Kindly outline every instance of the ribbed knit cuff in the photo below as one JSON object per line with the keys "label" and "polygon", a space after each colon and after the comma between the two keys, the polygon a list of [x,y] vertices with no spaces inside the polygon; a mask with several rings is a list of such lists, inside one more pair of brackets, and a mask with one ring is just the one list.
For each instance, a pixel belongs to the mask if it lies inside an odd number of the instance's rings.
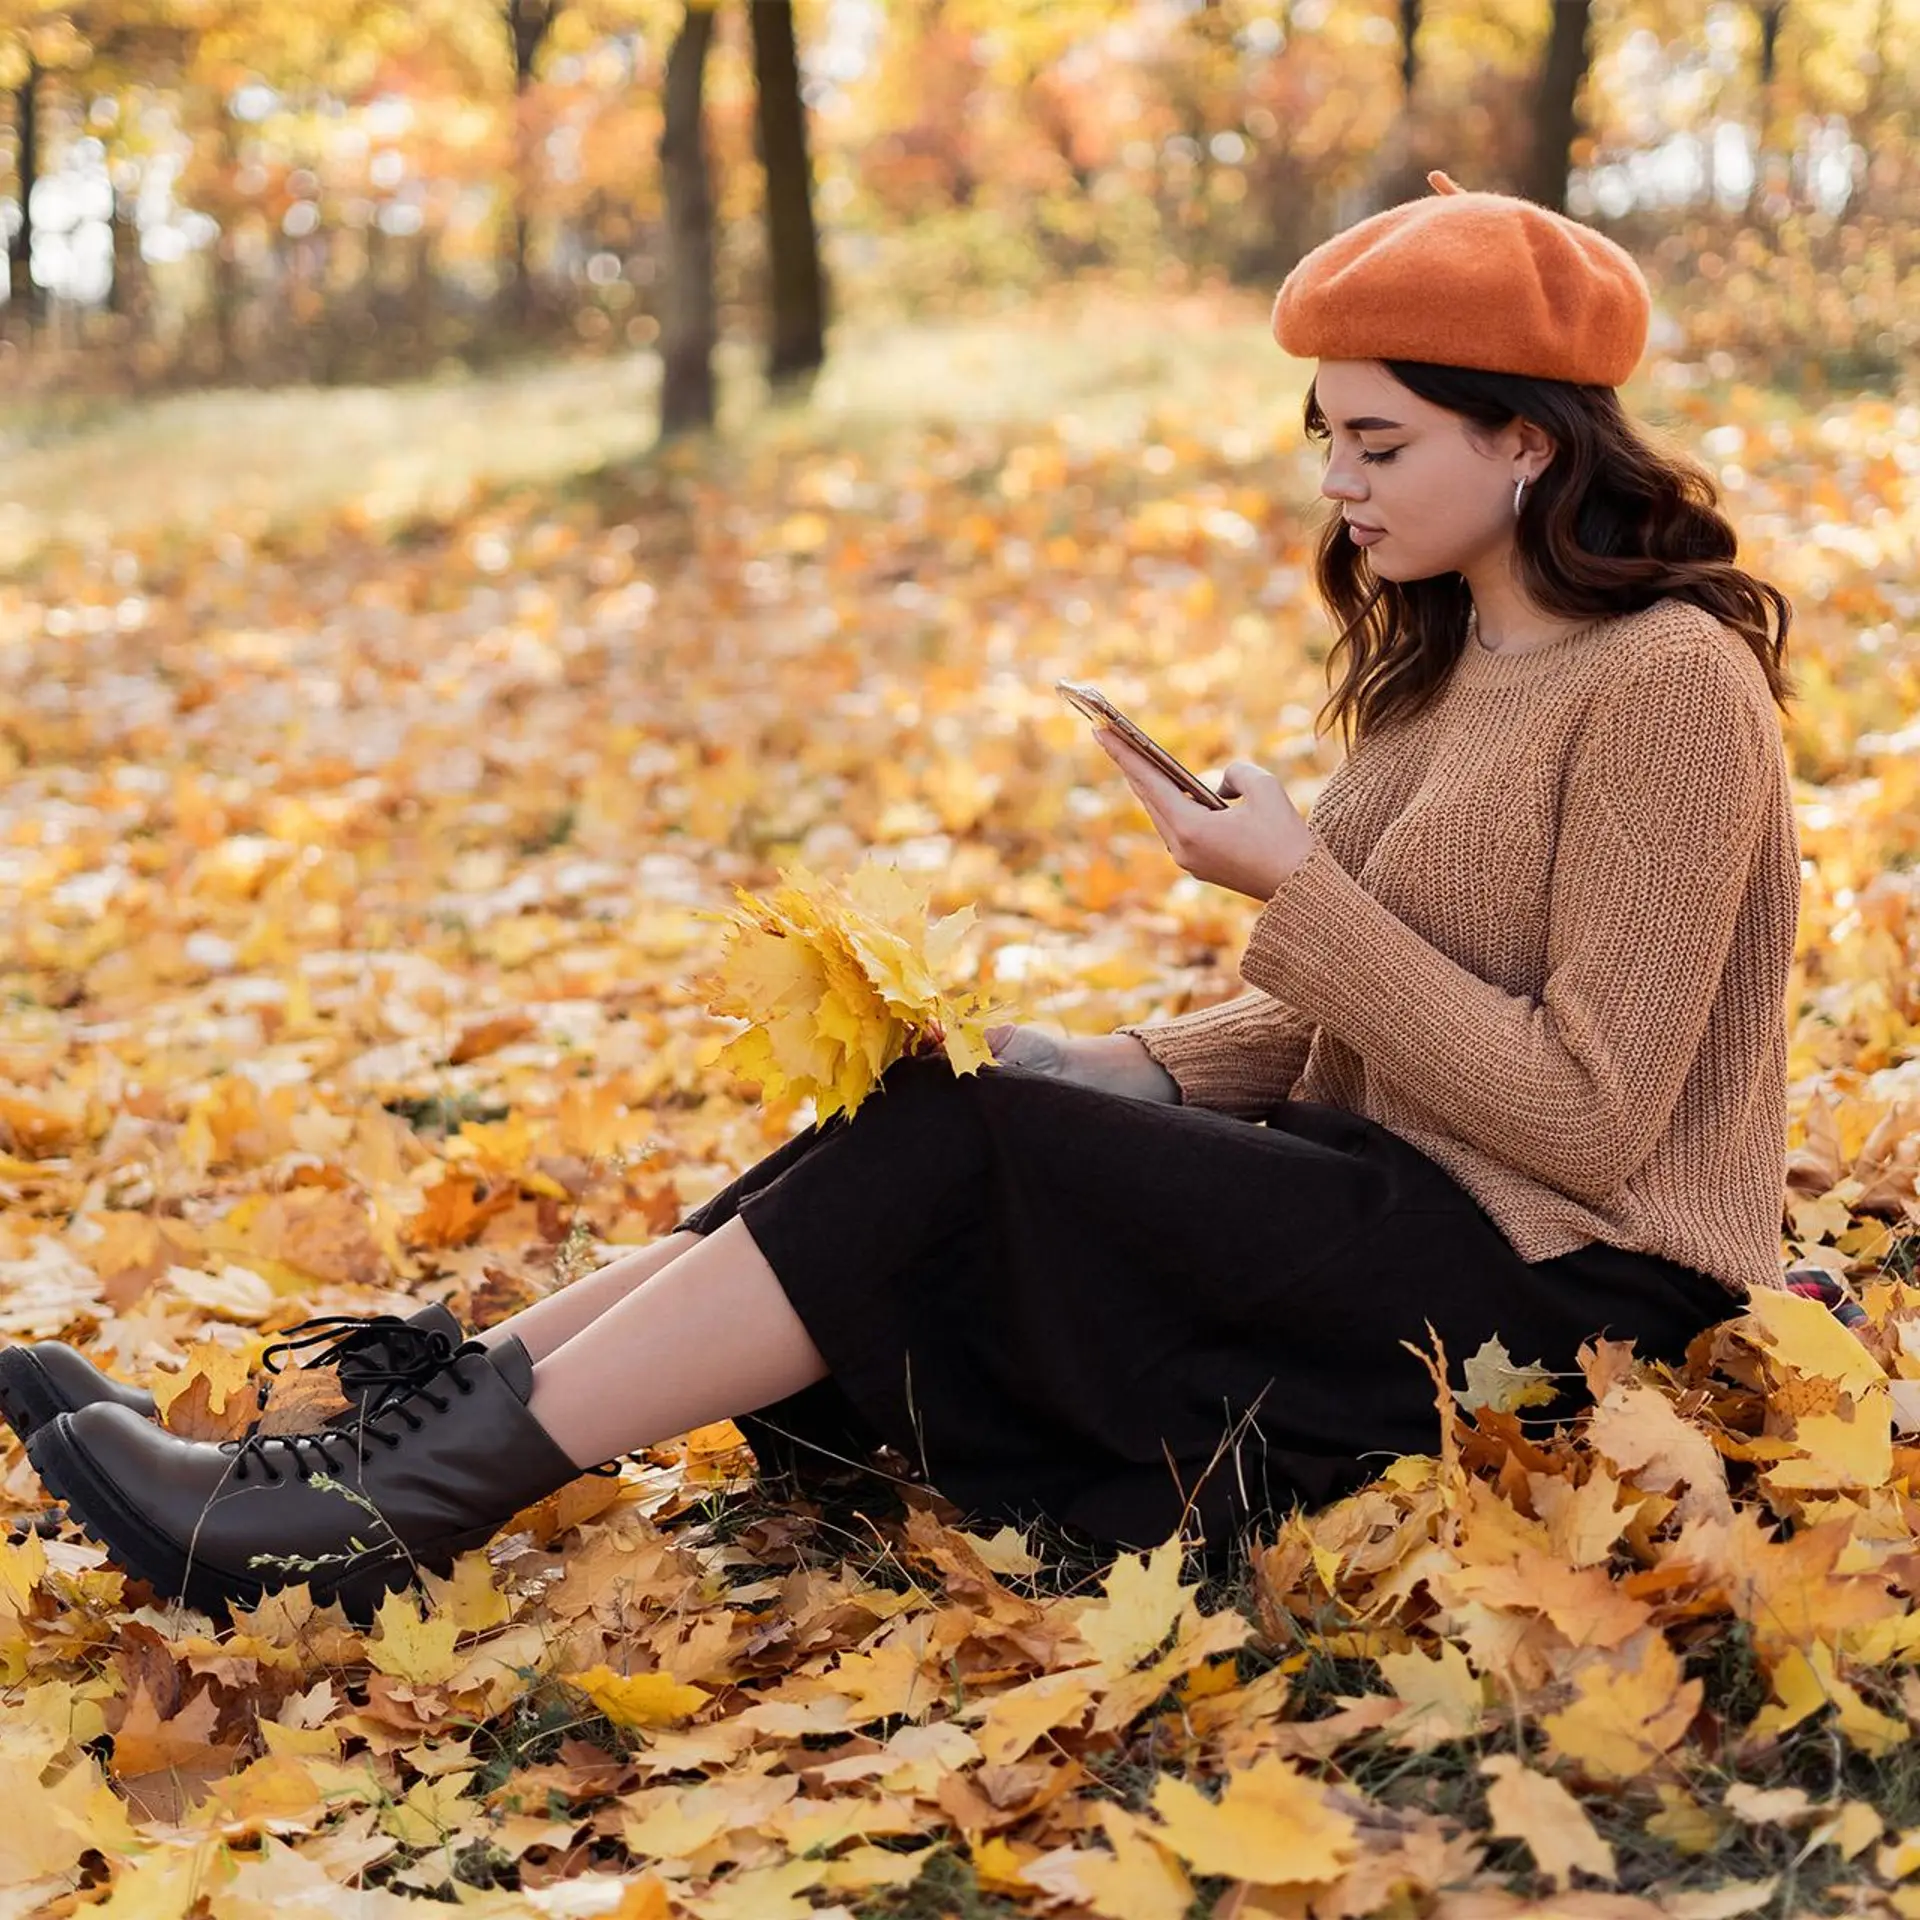
{"label": "ribbed knit cuff", "polygon": [[1251,1119],[1285,1102],[1304,1064],[1312,1033],[1266,995],[1243,995],[1158,1025],[1126,1025],[1113,1030],[1136,1038],[1150,1055],[1176,1082],[1182,1104]]}
{"label": "ribbed knit cuff", "polygon": [[1306,858],[1281,882],[1251,927],[1238,971],[1244,983],[1281,998],[1311,1020],[1329,1025],[1349,1042],[1369,1010],[1391,1006],[1406,984],[1394,980],[1381,945],[1366,937],[1386,910],[1340,864],[1318,838]]}

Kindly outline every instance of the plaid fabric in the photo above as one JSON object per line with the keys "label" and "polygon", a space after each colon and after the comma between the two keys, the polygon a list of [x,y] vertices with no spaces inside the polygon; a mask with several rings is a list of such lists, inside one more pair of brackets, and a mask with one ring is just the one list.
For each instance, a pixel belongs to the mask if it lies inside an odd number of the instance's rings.
{"label": "plaid fabric", "polygon": [[1788,1290],[1805,1297],[1816,1299],[1828,1306],[1845,1325],[1855,1329],[1868,1320],[1863,1307],[1849,1295],[1841,1285],[1822,1269],[1802,1266],[1787,1269],[1785,1277]]}

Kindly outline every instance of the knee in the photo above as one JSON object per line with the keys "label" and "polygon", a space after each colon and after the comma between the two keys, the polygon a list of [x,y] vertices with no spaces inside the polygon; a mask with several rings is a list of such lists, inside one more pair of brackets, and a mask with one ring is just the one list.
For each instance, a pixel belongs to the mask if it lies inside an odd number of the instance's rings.
{"label": "knee", "polygon": [[882,1104],[897,1102],[914,1104],[929,1103],[953,1098],[965,1077],[956,1075],[944,1054],[903,1057],[890,1064],[884,1071],[872,1097]]}
{"label": "knee", "polygon": [[969,1124],[978,1090],[979,1075],[958,1075],[943,1054],[904,1057],[888,1066],[880,1082],[855,1115],[855,1122],[870,1113],[886,1125],[916,1125],[950,1132],[956,1125]]}

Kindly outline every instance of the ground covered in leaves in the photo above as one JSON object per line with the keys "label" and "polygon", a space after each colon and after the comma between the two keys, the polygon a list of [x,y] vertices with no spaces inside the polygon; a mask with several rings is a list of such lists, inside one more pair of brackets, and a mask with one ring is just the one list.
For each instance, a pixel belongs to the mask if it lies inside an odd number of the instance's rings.
{"label": "ground covered in leaves", "polygon": [[[1593,1411],[1555,1426],[1495,1384],[1471,1407],[1436,1384],[1446,1443],[1202,1575],[1181,1545],[1089,1564],[1043,1536],[974,1530],[935,1493],[783,1495],[724,1422],[565,1490],[363,1631],[295,1589],[228,1623],[157,1602],[48,1510],[19,1445],[0,1455],[0,1914],[386,1914],[425,1895],[486,1912],[761,1919],[787,1914],[1418,1915],[1920,1913],[1920,1289],[1914,1286],[1920,802],[1920,403],[1846,398],[1815,409],[1655,362],[1629,403],[1716,472],[1751,566],[1794,599],[1792,752],[1808,871],[1790,1015],[1793,1130],[1782,1256],[1827,1268],[1867,1309],[1857,1334],[1810,1300],[1768,1296],[1664,1370],[1600,1340],[1584,1356]],[[433,509],[314,489],[327,397],[288,425],[299,499],[208,483],[184,517],[153,492],[35,540],[0,586],[0,871],[15,909],[0,928],[0,1338],[69,1338],[123,1377],[153,1382],[181,1431],[238,1431],[261,1348],[292,1320],[441,1300],[484,1325],[666,1229],[810,1117],[731,1077],[718,1055],[739,1026],[701,1001],[734,887],[767,888],[783,864],[842,873],[877,850],[928,882],[933,912],[976,911],[955,980],[1083,1032],[1227,996],[1255,904],[1184,879],[1052,680],[1093,679],[1199,770],[1251,757],[1308,806],[1339,745],[1313,736],[1328,630],[1306,584],[1319,455],[1300,440],[1297,382],[1250,313],[1192,311],[1217,390],[1143,389],[1127,318],[1094,310],[978,345],[1032,403],[970,418],[908,383],[709,448],[518,484],[497,470]],[[1020,390],[1018,374],[1067,339],[1072,390]],[[67,457],[124,479],[111,423]]]}

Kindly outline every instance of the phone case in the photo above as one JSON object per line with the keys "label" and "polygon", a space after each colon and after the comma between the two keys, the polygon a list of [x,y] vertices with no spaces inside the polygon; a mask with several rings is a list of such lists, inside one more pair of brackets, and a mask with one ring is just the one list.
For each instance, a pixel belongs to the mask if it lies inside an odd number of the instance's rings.
{"label": "phone case", "polygon": [[1110,725],[1195,799],[1215,810],[1224,810],[1229,804],[1110,702],[1095,686],[1063,680],[1055,682],[1057,690],[1083,715],[1098,724]]}

